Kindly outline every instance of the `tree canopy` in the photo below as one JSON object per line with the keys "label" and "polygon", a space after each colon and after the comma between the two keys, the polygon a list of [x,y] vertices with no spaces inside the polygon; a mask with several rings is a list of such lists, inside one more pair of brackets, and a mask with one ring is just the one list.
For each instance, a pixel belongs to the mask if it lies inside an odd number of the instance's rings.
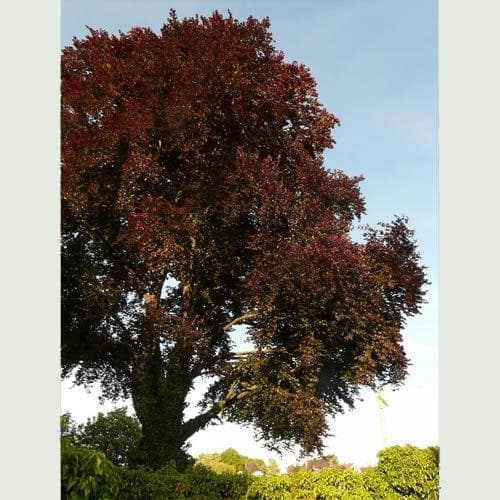
{"label": "tree canopy", "polygon": [[[95,29],[62,51],[62,178],[62,376],[74,373],[78,383],[101,381],[106,397],[131,396],[142,430],[143,463],[156,468],[172,458],[182,462],[184,441],[217,417],[251,425],[271,447],[298,444],[307,452],[318,450],[328,429],[325,418],[353,405],[360,387],[402,383],[409,363],[403,349],[401,332],[407,317],[418,313],[424,297],[425,276],[411,231],[404,217],[365,231],[363,243],[350,236],[365,209],[359,185],[362,178],[324,167],[323,151],[333,146],[332,130],[340,121],[320,104],[314,79],[304,65],[289,61],[274,48],[268,19],[239,21],[217,14],[180,20],[173,13],[158,34],[141,27],[116,36]],[[214,377],[197,418],[183,419],[187,395],[197,378]],[[255,350],[235,357],[230,332],[237,324],[244,324]]]}

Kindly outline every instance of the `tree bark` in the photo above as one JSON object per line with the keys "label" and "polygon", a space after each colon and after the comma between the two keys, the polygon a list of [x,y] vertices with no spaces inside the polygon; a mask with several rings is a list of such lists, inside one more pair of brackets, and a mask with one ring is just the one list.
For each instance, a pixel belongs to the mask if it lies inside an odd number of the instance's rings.
{"label": "tree bark", "polygon": [[187,465],[188,455],[182,450],[185,440],[183,433],[183,415],[186,398],[192,384],[189,372],[182,362],[182,356],[176,356],[170,353],[168,365],[163,361],[160,347],[158,323],[156,316],[158,304],[157,297],[151,294],[144,295],[145,312],[143,338],[141,343],[142,351],[136,354],[131,380],[131,392],[134,409],[142,427],[142,437],[135,462],[156,470],[173,460],[181,470]]}
{"label": "tree bark", "polygon": [[187,465],[187,454],[182,450],[185,440],[183,433],[183,415],[186,399],[191,383],[180,370],[171,370],[164,376],[161,363],[153,362],[142,370],[136,369],[132,378],[132,397],[135,410],[142,427],[142,437],[139,447],[137,462],[153,469],[157,469],[173,460],[181,470]]}

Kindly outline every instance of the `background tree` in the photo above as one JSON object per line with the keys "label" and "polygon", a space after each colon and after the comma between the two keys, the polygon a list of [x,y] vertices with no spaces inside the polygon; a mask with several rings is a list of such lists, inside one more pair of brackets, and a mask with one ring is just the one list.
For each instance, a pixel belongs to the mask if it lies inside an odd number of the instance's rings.
{"label": "background tree", "polygon": [[235,466],[221,461],[220,453],[201,453],[196,459],[196,464],[202,465],[205,467],[218,474],[222,474],[227,473],[232,474],[236,474],[237,471]]}
{"label": "background tree", "polygon": [[279,474],[280,470],[276,461],[272,457],[267,465],[264,460],[257,458],[253,458],[243,455],[242,455],[233,448],[229,448],[220,453],[205,453],[201,454],[196,458],[196,462],[203,465],[217,473],[224,473],[229,472],[234,474],[245,471],[245,465],[250,462],[254,462],[264,474]]}
{"label": "background tree", "polygon": [[281,473],[279,465],[275,459],[274,458],[270,458],[267,465],[266,466],[265,470],[266,474],[271,475],[276,475]]}
{"label": "background tree", "polygon": [[79,425],[77,429],[75,441],[75,445],[105,452],[104,453],[109,460],[117,465],[126,466],[134,465],[137,460],[138,448],[142,435],[140,423],[136,417],[128,416],[126,407],[121,407],[114,410],[106,414],[98,413],[97,417],[88,420],[86,424]]}
{"label": "background tree", "polygon": [[[144,463],[155,469],[172,458],[182,465],[184,441],[217,417],[252,425],[270,447],[298,444],[307,452],[318,450],[327,431],[326,417],[352,405],[360,387],[402,383],[408,366],[400,335],[406,317],[418,313],[426,280],[410,230],[403,218],[366,231],[363,243],[354,241],[349,234],[365,210],[357,178],[323,168],[323,150],[333,146],[331,130],[340,122],[318,102],[314,79],[302,64],[285,62],[283,54],[274,49],[267,19],[241,22],[214,13],[210,18],[196,17],[179,21],[173,12],[159,34],[137,28],[115,37],[97,29],[62,52],[62,348],[63,376],[74,373],[78,384],[100,380],[106,397],[130,395],[142,427],[141,451]],[[198,416],[184,420],[186,397],[197,377],[214,377]],[[230,333],[236,324],[246,324],[254,351],[235,357]]]}
{"label": "background tree", "polygon": [[78,430],[77,431],[77,426],[69,412],[67,412],[60,416],[60,428],[61,444],[71,446],[75,443]]}

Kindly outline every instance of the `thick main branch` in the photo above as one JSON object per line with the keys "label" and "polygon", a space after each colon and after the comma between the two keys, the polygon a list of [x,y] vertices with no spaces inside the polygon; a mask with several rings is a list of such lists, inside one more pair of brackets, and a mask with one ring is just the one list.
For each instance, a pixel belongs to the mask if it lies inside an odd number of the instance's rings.
{"label": "thick main branch", "polygon": [[219,414],[226,408],[242,399],[257,389],[256,385],[248,387],[244,390],[238,393],[236,387],[239,381],[234,381],[224,399],[218,401],[207,411],[189,420],[183,424],[183,433],[186,439],[205,426],[215,417]]}

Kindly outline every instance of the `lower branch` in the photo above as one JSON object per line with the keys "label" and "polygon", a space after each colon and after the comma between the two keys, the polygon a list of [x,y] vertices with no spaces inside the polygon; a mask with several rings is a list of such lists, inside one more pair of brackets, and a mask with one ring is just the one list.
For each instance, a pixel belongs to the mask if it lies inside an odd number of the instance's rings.
{"label": "lower branch", "polygon": [[225,409],[236,402],[242,399],[257,389],[257,385],[251,386],[240,392],[236,392],[236,387],[239,381],[235,381],[231,386],[228,392],[224,398],[216,403],[207,411],[191,419],[183,424],[183,433],[186,439],[195,433],[205,427],[208,423]]}

